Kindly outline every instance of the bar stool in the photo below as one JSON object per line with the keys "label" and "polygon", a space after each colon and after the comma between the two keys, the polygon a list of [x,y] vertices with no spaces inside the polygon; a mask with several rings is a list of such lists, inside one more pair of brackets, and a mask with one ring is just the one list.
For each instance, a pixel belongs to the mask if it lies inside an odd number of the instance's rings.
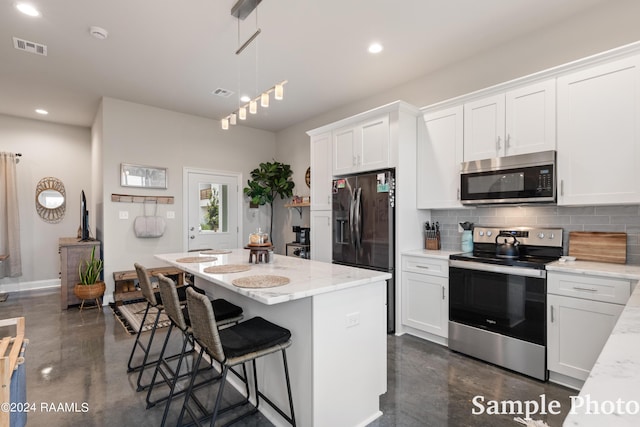
{"label": "bar stool", "polygon": [[[193,351],[195,342],[191,331],[187,308],[181,306],[174,280],[158,274],[160,293],[165,311],[171,322],[160,354],[146,398],[148,408],[166,400],[161,426],[165,424],[171,402],[174,397],[186,392],[186,388],[176,394],[175,389],[179,379],[192,375],[191,371],[181,374],[182,363],[186,354]],[[217,315],[216,320],[221,327],[239,322],[242,318],[242,310],[238,307],[223,299],[210,301]],[[164,356],[174,325],[182,332],[182,346],[175,370],[174,371],[169,363],[169,359]],[[158,374],[169,387],[169,393],[161,398],[152,401],[151,398]],[[196,384],[193,388],[198,388],[220,378],[219,375]],[[192,348],[187,351],[188,345]]]}
{"label": "bar stool", "polygon": [[[247,376],[243,378],[247,395],[246,399],[222,409],[220,407],[228,372],[235,366],[251,361],[253,366],[254,387],[256,392],[256,406],[226,424],[229,425],[251,414],[257,412],[261,397],[294,427],[295,419],[288,367],[285,350],[291,345],[291,332],[258,316],[224,329],[219,330],[212,307],[206,298],[191,289],[187,289],[187,305],[194,338],[201,348],[195,367],[200,365],[205,351],[210,358],[222,365],[221,381],[212,414],[206,413],[200,420],[189,404],[192,399],[198,407],[204,408],[194,394],[196,374],[192,375],[177,425],[182,425],[183,414],[188,411],[194,423],[201,427],[203,420],[211,418],[210,425],[214,427],[218,414],[248,403],[251,396]],[[278,351],[282,352],[285,377],[291,416],[287,415],[259,390],[255,359]]]}
{"label": "bar stool", "polygon": [[[143,295],[147,301],[147,305],[129,359],[127,372],[138,372],[136,383],[138,392],[147,388],[152,384],[142,384],[142,377],[145,369],[150,366],[155,366],[159,359],[149,360],[152,346],[160,316],[164,308],[161,297],[159,292],[155,292],[152,287],[149,275],[145,267],[137,263],[134,263],[140,287]],[[239,307],[223,299],[218,299],[210,303],[215,305],[219,308],[221,320],[235,318],[242,315],[242,309]],[[146,343],[141,340],[142,328],[152,307],[156,309],[155,318],[152,325],[150,335]],[[204,291],[191,286],[184,286],[176,289],[180,301],[184,303],[186,300],[186,289],[191,288],[204,295]],[[134,357],[139,347],[142,351],[144,356],[141,364],[132,367]],[[174,355],[169,358],[172,359],[180,356]]]}

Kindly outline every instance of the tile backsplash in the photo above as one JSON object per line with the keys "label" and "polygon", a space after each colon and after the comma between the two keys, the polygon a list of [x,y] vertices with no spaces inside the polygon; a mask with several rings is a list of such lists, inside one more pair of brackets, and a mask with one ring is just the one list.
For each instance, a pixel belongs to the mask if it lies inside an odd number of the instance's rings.
{"label": "tile backsplash", "polygon": [[640,265],[640,205],[626,205],[624,206],[585,206],[577,207],[543,206],[484,207],[444,210],[431,210],[431,222],[439,221],[441,228],[442,249],[458,251],[461,247],[461,235],[458,224],[467,221],[472,222],[476,225],[495,226],[525,226],[554,227],[563,229],[564,254],[568,252],[569,231],[590,231],[627,232],[627,263]]}

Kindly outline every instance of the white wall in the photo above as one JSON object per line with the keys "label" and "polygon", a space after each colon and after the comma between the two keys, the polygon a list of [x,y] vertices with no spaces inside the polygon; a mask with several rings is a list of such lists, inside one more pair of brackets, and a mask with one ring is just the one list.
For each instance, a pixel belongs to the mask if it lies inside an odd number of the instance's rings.
{"label": "white wall", "polygon": [[[20,219],[21,249],[23,276],[16,278],[8,278],[0,279],[0,291],[15,291],[59,284],[60,265],[58,251],[58,238],[76,236],[80,222],[80,193],[83,188],[86,192],[91,189],[91,160],[90,132],[88,128],[54,124],[47,122],[0,115],[0,151],[17,152],[24,154],[17,166]],[[35,207],[35,189],[39,180],[48,176],[56,177],[64,183],[67,197],[65,218],[57,224],[47,223],[38,216]]]}
{"label": "white wall", "polygon": [[[133,270],[133,263],[138,262],[149,267],[163,265],[152,257],[157,253],[179,252],[183,250],[183,167],[189,167],[242,173],[244,187],[251,171],[261,162],[272,160],[275,152],[275,134],[241,126],[234,126],[226,131],[220,129],[219,121],[197,117],[105,97],[95,125],[101,124],[102,135],[93,139],[101,145],[102,193],[100,201],[103,205],[102,232],[103,251],[105,263],[106,299],[111,298],[113,289],[113,271]],[[166,216],[166,210],[175,211],[175,219],[167,219],[167,227],[163,237],[142,239],[136,238],[133,232],[133,222],[135,217],[143,214],[143,204],[111,202],[111,193],[125,194],[174,196],[174,205],[158,205],[158,215]],[[168,190],[153,190],[121,187],[119,179],[120,166],[122,162],[168,168]],[[254,219],[245,199],[243,218],[243,233],[247,235],[258,226],[258,214]],[[119,210],[129,212],[129,220],[119,220]],[[264,228],[267,223],[268,216],[263,211],[259,217]]]}

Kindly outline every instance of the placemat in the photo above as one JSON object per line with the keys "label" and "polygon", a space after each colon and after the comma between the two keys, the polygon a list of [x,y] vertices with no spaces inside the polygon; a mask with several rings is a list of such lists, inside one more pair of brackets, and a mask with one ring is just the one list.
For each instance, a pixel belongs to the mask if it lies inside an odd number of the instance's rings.
{"label": "placemat", "polygon": [[195,256],[191,257],[187,257],[176,259],[176,262],[183,263],[196,263],[207,262],[216,261],[218,257],[204,257]]}
{"label": "placemat", "polygon": [[247,271],[251,269],[251,265],[237,264],[228,264],[226,265],[219,265],[207,267],[204,270],[205,273],[218,273],[216,274],[224,273],[222,274],[231,273],[242,272]]}
{"label": "placemat", "polygon": [[291,280],[288,278],[283,276],[267,275],[256,275],[252,276],[248,276],[232,280],[232,284],[238,287],[245,288],[265,288],[281,286],[288,284]]}
{"label": "placemat", "polygon": [[208,250],[205,250],[200,252],[200,254],[209,255],[223,254],[227,254],[232,253],[232,251],[227,249],[212,249]]}

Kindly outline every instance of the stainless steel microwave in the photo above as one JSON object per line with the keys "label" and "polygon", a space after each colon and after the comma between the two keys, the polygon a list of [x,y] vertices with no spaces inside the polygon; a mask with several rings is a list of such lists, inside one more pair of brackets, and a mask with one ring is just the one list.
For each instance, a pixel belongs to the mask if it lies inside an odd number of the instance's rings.
{"label": "stainless steel microwave", "polygon": [[461,163],[461,185],[460,189],[461,203],[466,205],[552,203],[556,203],[556,151],[546,151],[536,153],[517,155],[466,162]]}

